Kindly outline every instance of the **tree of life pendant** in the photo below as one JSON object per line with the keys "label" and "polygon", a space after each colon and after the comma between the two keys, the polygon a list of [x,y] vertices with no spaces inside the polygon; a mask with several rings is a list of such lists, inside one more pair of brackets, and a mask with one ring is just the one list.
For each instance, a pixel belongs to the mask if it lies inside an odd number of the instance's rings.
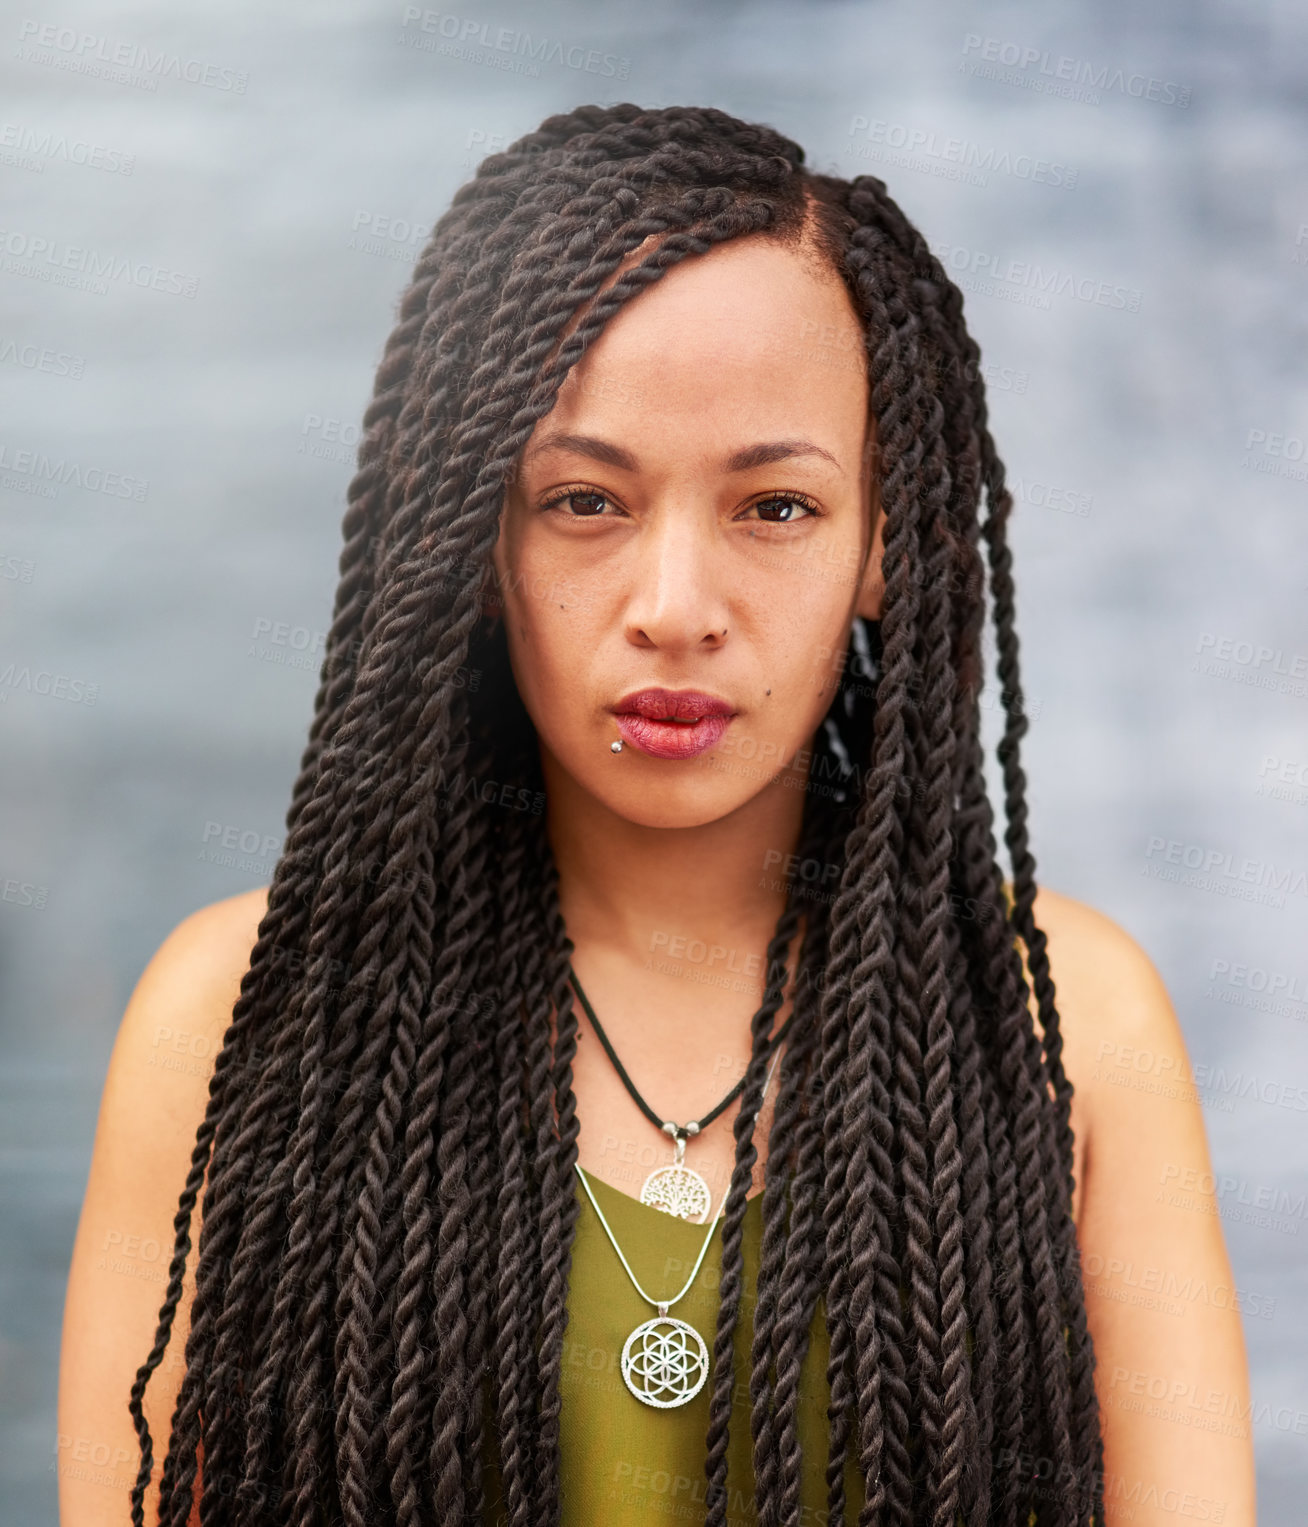
{"label": "tree of life pendant", "polygon": [[633,1394],[645,1404],[658,1408],[674,1408],[689,1402],[701,1389],[708,1375],[709,1357],[707,1346],[697,1330],[686,1322],[667,1315],[667,1306],[660,1303],[658,1316],[644,1322],[632,1331],[623,1347],[621,1363],[624,1380]]}
{"label": "tree of life pendant", "polygon": [[[701,1224],[707,1220],[712,1201],[709,1186],[700,1174],[684,1165],[685,1136],[678,1132],[675,1125],[664,1125],[665,1129],[675,1138],[675,1154],[673,1163],[656,1169],[647,1176],[640,1191],[639,1201],[692,1223]],[[689,1133],[697,1133],[697,1126],[689,1126]]]}

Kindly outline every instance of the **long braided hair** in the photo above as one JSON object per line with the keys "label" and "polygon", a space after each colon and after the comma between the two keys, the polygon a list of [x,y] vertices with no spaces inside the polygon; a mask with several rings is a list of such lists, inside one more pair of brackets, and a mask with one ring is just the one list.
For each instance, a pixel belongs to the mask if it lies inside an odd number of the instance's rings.
{"label": "long braided hair", "polygon": [[[844,1520],[847,1460],[865,1482],[860,1524],[1103,1524],[1102,1444],[1073,1220],[1070,1098],[1044,936],[1036,924],[1020,743],[1025,727],[1006,524],[1012,505],[959,292],[876,176],[818,176],[786,136],[709,108],[644,109],[629,103],[561,113],[482,164],[432,230],[380,362],[344,519],[339,586],[310,730],[262,923],[216,1065],[177,1216],[175,1250],[155,1340],[129,1398],[143,1454],[131,1508],[138,1527],[154,1453],[140,1400],[169,1343],[201,1188],[205,1195],[185,1364],[160,1477],[160,1523],[185,1527],[201,1463],[205,1527],[475,1523],[486,1509],[485,1458],[498,1469],[508,1527],[560,1523],[560,1376],[577,1197],[576,1018],[535,738],[483,594],[505,486],[531,430],[611,316],[674,265],[744,235],[815,247],[845,283],[864,331],[885,547],[881,622],[856,620],[848,660],[813,750],[802,849],[841,867],[837,890],[809,901],[765,1170],[763,1237],[748,1387],[759,1522],[799,1522],[799,1370],[819,1300],[830,1335],[827,1483],[831,1521]],[[754,1026],[725,1213],[706,1458],[708,1523],[723,1527],[745,1209],[778,986],[772,979]],[[999,752],[1013,889],[1005,896],[983,773],[979,707],[988,580],[1004,719]],[[793,888],[768,952],[770,970],[796,933],[800,893]],[[1034,1031],[1020,937],[1043,1033]]]}

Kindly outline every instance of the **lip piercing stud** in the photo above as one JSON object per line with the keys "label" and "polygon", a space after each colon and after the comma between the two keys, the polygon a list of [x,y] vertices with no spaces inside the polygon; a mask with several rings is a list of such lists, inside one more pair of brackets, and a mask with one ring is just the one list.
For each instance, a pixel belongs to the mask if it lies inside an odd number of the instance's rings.
{"label": "lip piercing stud", "polygon": [[616,754],[621,752],[623,748],[623,741],[620,739],[611,743],[611,752]]}

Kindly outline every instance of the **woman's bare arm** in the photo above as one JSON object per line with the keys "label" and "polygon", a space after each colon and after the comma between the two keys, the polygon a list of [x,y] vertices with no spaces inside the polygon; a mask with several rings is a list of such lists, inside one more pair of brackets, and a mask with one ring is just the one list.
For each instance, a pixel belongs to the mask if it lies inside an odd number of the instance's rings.
{"label": "woman's bare arm", "polygon": [[1088,1142],[1078,1233],[1104,1438],[1105,1527],[1149,1527],[1186,1520],[1254,1527],[1255,1482],[1247,1359],[1237,1294],[1215,1200],[1205,1126],[1180,1025],[1163,982],[1145,953],[1120,927],[1087,905],[1041,890],[1035,915],[1048,936],[1050,964],[1068,1046],[1067,1071],[1086,1103]]}
{"label": "woman's bare arm", "polygon": [[[137,1371],[151,1349],[167,1284],[178,1201],[208,1098],[208,1085],[266,903],[266,889],[208,905],[180,923],[148,963],[128,1003],[113,1049],[103,1090],[90,1171],[70,1267],[64,1312],[58,1396],[57,1466],[60,1527],[127,1527],[141,1452],[127,1402]],[[200,1223],[200,1203],[196,1203],[183,1292],[166,1352],[146,1387],[143,1406],[153,1445],[153,1470],[144,1500],[146,1524],[157,1519],[158,1483],[183,1367]],[[199,1524],[198,1480],[189,1523]]]}

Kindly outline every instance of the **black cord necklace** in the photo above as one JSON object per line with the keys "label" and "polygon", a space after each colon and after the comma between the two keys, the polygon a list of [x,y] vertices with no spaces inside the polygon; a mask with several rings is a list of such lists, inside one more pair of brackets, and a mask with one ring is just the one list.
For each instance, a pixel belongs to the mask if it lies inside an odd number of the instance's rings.
{"label": "black cord necklace", "polygon": [[[639,1200],[696,1223],[704,1223],[711,1203],[710,1189],[702,1176],[684,1165],[685,1143],[715,1120],[742,1092],[745,1082],[743,1075],[716,1106],[698,1120],[682,1124],[661,1120],[640,1094],[616,1053],[589,1001],[573,968],[569,963],[569,976],[575,991],[604,1049],[633,1100],[655,1127],[671,1136],[676,1147],[673,1164],[653,1170],[646,1179]],[[772,1036],[763,1047],[763,1055],[770,1055],[781,1043],[795,1018],[794,1009],[776,1035]]]}

